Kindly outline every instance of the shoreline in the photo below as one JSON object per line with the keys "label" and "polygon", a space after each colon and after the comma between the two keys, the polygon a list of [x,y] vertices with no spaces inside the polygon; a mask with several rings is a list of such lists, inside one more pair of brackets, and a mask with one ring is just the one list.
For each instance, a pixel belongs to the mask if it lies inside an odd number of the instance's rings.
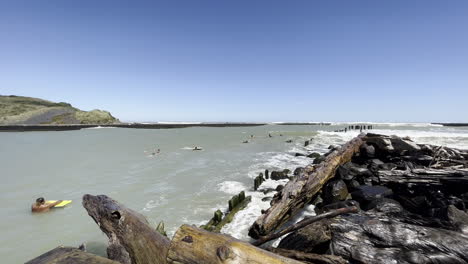
{"label": "shoreline", "polygon": [[55,125],[0,125],[0,132],[18,132],[41,131],[58,131],[79,130],[87,128],[107,127],[110,128],[124,128],[147,129],[166,129],[177,128],[200,127],[242,127],[263,126],[267,123],[203,123],[195,124],[191,123],[183,124],[171,124],[157,123],[153,124],[137,123],[120,123],[118,124],[77,124]]}

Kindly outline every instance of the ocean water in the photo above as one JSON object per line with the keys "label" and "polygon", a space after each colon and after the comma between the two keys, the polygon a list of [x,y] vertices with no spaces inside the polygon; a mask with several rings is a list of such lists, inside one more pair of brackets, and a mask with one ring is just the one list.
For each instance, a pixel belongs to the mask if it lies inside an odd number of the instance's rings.
{"label": "ocean water", "polygon": [[[0,254],[3,263],[22,263],[59,245],[76,246],[86,241],[89,251],[104,255],[107,239],[81,205],[81,197],[85,194],[105,194],[146,216],[154,227],[162,219],[170,236],[174,233],[181,224],[204,224],[210,219],[216,209],[227,210],[227,200],[233,195],[243,191],[252,196],[252,202],[234,218],[233,222],[225,226],[222,231],[241,239],[249,239],[247,235],[248,228],[259,215],[261,210],[269,207],[269,202],[263,202],[262,198],[274,195],[253,191],[253,178],[265,170],[293,169],[311,163],[312,159],[304,157],[295,157],[294,153],[326,152],[329,145],[341,144],[358,135],[359,131],[343,132],[332,132],[337,129],[347,127],[347,123],[336,123],[331,126],[293,126],[271,125],[256,127],[222,128],[192,128],[152,130],[113,128],[87,129],[77,131],[0,133],[0,198],[2,202],[0,213]],[[423,124],[388,124],[374,124],[373,133],[408,136],[419,143],[428,143],[468,149],[468,128],[452,128]],[[70,199],[74,202],[69,206],[43,214],[31,214],[30,207],[36,198],[42,196],[49,200]],[[287,182],[267,180],[260,189],[274,188]],[[304,216],[313,214],[313,207],[307,207],[295,221]],[[191,151],[192,146],[203,146],[203,151]],[[310,145],[304,148],[304,141],[310,139]],[[160,149],[161,153],[153,156],[154,149]],[[247,144],[241,143],[248,138],[251,142]],[[294,143],[285,143],[290,138]],[[274,135],[270,139],[268,133]]]}

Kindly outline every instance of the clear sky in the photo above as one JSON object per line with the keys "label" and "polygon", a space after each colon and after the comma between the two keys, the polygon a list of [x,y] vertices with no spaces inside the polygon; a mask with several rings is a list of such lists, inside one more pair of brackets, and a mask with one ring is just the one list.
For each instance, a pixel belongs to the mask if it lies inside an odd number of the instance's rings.
{"label": "clear sky", "polygon": [[311,1],[255,1],[202,1],[186,0],[150,1],[68,1],[64,0],[30,1],[13,0],[0,2],[0,94],[33,96],[56,101],[66,101],[83,110],[106,109],[124,121],[369,121],[392,122],[468,121],[468,1],[395,1]]}

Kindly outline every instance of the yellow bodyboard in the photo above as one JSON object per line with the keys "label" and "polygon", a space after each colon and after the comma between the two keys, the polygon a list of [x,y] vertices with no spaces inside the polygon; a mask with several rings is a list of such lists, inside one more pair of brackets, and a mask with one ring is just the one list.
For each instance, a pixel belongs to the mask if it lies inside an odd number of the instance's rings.
{"label": "yellow bodyboard", "polygon": [[[62,202],[54,206],[54,208],[59,207],[63,207],[71,203],[73,201],[71,200],[63,200]],[[58,200],[50,200],[46,201],[46,203],[53,203],[57,201]]]}

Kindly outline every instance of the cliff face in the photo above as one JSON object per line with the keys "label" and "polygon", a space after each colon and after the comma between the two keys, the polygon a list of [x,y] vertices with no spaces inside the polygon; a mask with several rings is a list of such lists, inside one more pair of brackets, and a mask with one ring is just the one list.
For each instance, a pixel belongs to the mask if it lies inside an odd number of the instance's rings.
{"label": "cliff face", "polygon": [[35,125],[44,124],[110,124],[119,123],[119,120],[112,116],[109,112],[101,110],[83,111],[73,107],[71,104],[62,102],[57,103],[37,98],[18,96],[0,96],[0,125],[25,124]]}

